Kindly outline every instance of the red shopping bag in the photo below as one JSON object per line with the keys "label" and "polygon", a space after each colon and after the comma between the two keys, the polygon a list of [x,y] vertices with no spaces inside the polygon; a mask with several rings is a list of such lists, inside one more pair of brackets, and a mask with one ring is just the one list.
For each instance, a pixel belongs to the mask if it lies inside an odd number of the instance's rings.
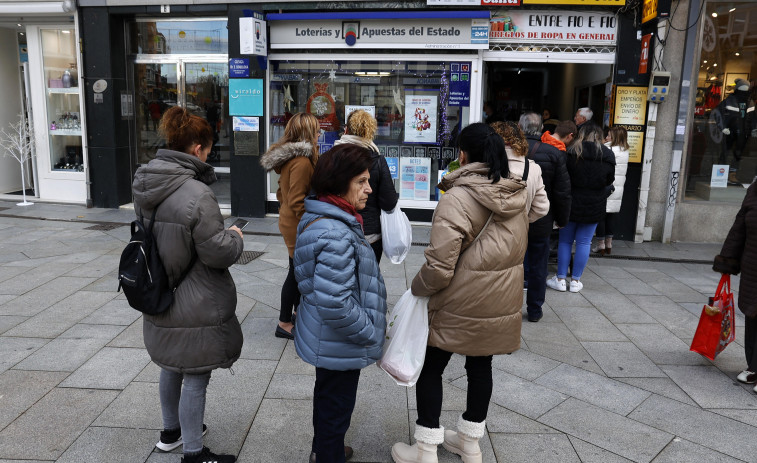
{"label": "red shopping bag", "polygon": [[734,299],[730,287],[730,274],[724,274],[719,283],[714,297],[710,299],[709,304],[704,306],[696,332],[689,350],[699,353],[712,361],[729,344],[735,339],[735,318]]}

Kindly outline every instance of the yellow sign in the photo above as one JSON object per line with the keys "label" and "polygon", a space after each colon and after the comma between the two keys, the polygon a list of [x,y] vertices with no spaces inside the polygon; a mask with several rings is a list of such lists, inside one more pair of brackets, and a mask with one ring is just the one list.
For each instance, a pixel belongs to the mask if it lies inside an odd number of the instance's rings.
{"label": "yellow sign", "polygon": [[640,163],[642,160],[642,149],[646,127],[647,87],[621,86],[615,87],[613,119],[613,126],[621,126],[625,128],[628,134],[629,154],[629,162],[634,163]]}
{"label": "yellow sign", "polygon": [[643,0],[642,19],[642,24],[646,23],[651,20],[657,18],[658,14],[658,0]]}
{"label": "yellow sign", "polygon": [[644,125],[645,121],[647,100],[647,87],[617,86],[615,94],[615,103],[613,125],[617,124],[630,125]]}
{"label": "yellow sign", "polygon": [[572,5],[595,6],[625,6],[627,0],[522,0],[522,4],[526,5],[529,4],[554,5],[558,6],[561,5]]}

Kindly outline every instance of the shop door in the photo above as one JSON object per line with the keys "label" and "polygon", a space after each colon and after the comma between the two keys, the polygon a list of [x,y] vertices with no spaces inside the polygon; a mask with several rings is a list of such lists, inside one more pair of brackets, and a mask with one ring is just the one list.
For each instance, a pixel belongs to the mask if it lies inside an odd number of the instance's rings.
{"label": "shop door", "polygon": [[133,68],[135,99],[140,105],[137,112],[135,134],[136,157],[134,161],[135,165],[141,165],[154,158],[157,150],[165,146],[165,142],[159,135],[157,131],[160,119],[168,108],[178,105],[186,108],[194,114],[208,121],[214,134],[213,147],[207,161],[214,167],[218,180],[211,186],[221,207],[230,207],[230,140],[231,126],[228,116],[228,66],[225,58],[220,59],[216,56],[212,59],[202,60],[176,60],[156,62],[135,62]]}

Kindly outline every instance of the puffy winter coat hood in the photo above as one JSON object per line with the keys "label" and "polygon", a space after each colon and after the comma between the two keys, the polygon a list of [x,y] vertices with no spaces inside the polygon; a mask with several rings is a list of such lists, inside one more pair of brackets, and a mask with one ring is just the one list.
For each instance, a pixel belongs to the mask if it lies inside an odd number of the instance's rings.
{"label": "puffy winter coat hood", "polygon": [[526,208],[527,196],[526,183],[519,179],[507,178],[493,184],[487,177],[489,167],[483,163],[473,163],[462,167],[444,177],[438,188],[447,191],[440,200],[434,215],[429,246],[425,252],[426,261],[411,283],[412,293],[417,296],[429,296],[429,345],[460,354],[478,356],[508,353],[518,349],[520,344],[521,311],[523,296],[523,259],[527,244],[528,218]]}
{"label": "puffy winter coat hood", "polygon": [[[241,353],[243,337],[236,315],[236,288],[228,269],[239,257],[243,249],[243,240],[237,233],[224,229],[223,219],[216,198],[207,183],[216,180],[212,167],[191,155],[169,150],[159,150],[156,158],[137,170],[132,186],[134,197],[135,212],[149,225],[153,210],[157,207],[153,232],[163,264],[172,286],[188,268],[189,272],[174,293],[173,305],[165,312],[155,316],[145,315],[143,325],[144,343],[153,361],[161,367],[176,372],[198,374],[220,367],[229,368]],[[196,259],[189,269],[193,255]]]}
{"label": "puffy winter coat hood", "polygon": [[386,159],[380,154],[378,149],[372,141],[352,135],[344,135],[333,144],[337,145],[347,143],[355,144],[369,149],[372,154],[372,164],[369,170],[370,177],[369,181],[372,191],[369,195],[364,209],[359,212],[364,220],[363,227],[365,235],[373,235],[381,233],[380,215],[382,210],[389,212],[395,208],[399,197],[394,186]]}
{"label": "puffy winter coat hood", "polygon": [[314,157],[312,144],[305,141],[295,142],[286,143],[275,148],[269,150],[261,156],[260,163],[263,168],[267,171],[273,170],[277,173],[281,174],[281,168],[289,161],[297,157],[310,158]]}
{"label": "puffy winter coat hood", "polygon": [[272,170],[280,175],[278,182],[279,186],[276,195],[279,202],[279,228],[289,252],[289,257],[293,256],[296,238],[296,232],[297,226],[305,211],[304,204],[304,199],[310,192],[312,175],[318,158],[313,152],[313,145],[308,142],[291,142],[271,149],[261,157],[260,163],[268,171]]}
{"label": "puffy winter coat hood", "polygon": [[315,366],[340,371],[364,368],[378,360],[382,354],[386,325],[386,288],[372,249],[365,240],[361,227],[354,216],[331,204],[310,197],[305,200],[306,212],[298,227],[298,234],[294,257],[295,275],[302,298],[298,309],[295,331],[295,345],[298,355],[305,361]]}

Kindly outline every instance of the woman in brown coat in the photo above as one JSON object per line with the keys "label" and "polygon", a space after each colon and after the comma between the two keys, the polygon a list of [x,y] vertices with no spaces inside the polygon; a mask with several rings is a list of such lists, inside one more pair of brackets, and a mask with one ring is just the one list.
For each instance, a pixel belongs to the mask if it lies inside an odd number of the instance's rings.
{"label": "woman in brown coat", "polygon": [[[726,274],[736,275],[741,273],[738,306],[745,316],[744,346],[747,363],[747,369],[741,372],[737,377],[740,382],[748,384],[757,383],[757,183],[753,183],[748,189],[741,207],[729,232],[719,255],[715,257],[713,270]],[[757,392],[757,385],[753,390]]]}
{"label": "woman in brown coat", "polygon": [[260,163],[268,171],[274,170],[279,176],[279,187],[277,191],[277,199],[279,203],[279,228],[288,249],[289,257],[289,271],[281,291],[281,308],[278,326],[275,331],[275,337],[293,339],[292,330],[294,326],[291,314],[301,298],[294,275],[293,258],[297,227],[305,211],[304,204],[305,197],[309,192],[311,179],[318,156],[317,141],[320,127],[316,117],[307,113],[297,113],[287,123],[283,137],[271,146],[261,158]]}
{"label": "woman in brown coat", "polygon": [[[429,336],[424,365],[416,386],[418,410],[414,445],[396,443],[391,452],[396,463],[435,462],[437,445],[442,443],[447,450],[462,456],[465,462],[481,462],[481,454],[478,442],[485,432],[485,421],[493,386],[491,362],[493,355],[511,353],[520,347],[523,270],[522,265],[527,243],[528,220],[526,180],[529,173],[510,177],[503,140],[493,129],[481,122],[465,128],[459,135],[460,168],[444,177],[438,188],[445,191],[435,211],[429,246],[425,252],[426,262],[413,280],[411,288],[414,295],[429,297]],[[458,432],[444,430],[439,423],[442,404],[442,374],[453,352],[465,355],[468,389],[466,410],[458,421]]]}

